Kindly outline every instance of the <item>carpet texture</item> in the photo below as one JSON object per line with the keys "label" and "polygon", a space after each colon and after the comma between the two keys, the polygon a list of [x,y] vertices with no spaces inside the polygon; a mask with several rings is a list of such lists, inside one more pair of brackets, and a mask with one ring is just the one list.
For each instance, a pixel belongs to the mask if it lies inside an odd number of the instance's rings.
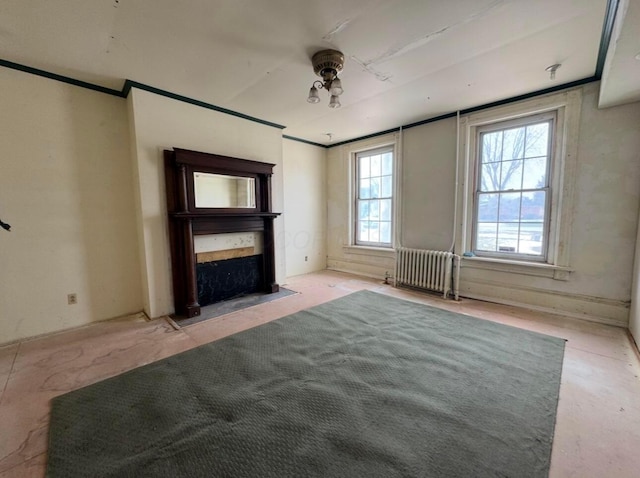
{"label": "carpet texture", "polygon": [[123,374],[53,399],[47,476],[52,477],[474,477],[547,477],[548,472],[565,341],[363,290],[350,295]]}

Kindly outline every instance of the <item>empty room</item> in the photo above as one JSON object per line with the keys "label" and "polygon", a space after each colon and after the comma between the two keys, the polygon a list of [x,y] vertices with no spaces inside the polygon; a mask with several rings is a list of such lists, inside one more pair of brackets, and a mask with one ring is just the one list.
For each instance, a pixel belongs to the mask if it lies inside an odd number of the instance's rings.
{"label": "empty room", "polygon": [[0,477],[635,477],[640,475],[640,179],[640,0],[326,0],[184,0],[8,1],[0,8]]}

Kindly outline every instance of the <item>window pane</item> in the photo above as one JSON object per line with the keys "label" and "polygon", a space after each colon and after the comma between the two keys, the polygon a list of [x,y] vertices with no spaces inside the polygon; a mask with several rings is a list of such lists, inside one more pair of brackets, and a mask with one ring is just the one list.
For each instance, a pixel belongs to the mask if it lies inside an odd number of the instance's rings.
{"label": "window pane", "polygon": [[381,177],[377,177],[373,178],[373,176],[370,181],[370,197],[373,198],[378,198],[380,197],[381,187]]}
{"label": "window pane", "polygon": [[369,224],[369,241],[372,242],[380,242],[379,226],[379,222],[375,222],[371,221],[367,224]]}
{"label": "window pane", "polygon": [[382,175],[391,175],[393,174],[393,170],[392,153],[386,153],[382,155]]}
{"label": "window pane", "polygon": [[537,191],[533,192],[523,193],[521,215],[521,221],[527,221],[544,222],[546,207],[546,191]]}
{"label": "window pane", "polygon": [[361,241],[368,242],[369,240],[369,222],[367,221],[361,221],[363,222],[359,222],[358,233],[357,241]]}
{"label": "window pane", "polygon": [[370,158],[368,157],[361,157],[359,158],[360,168],[360,176],[361,178],[365,178],[370,176]]}
{"label": "window pane", "polygon": [[380,155],[370,156],[371,160],[371,176],[380,176],[381,174],[381,159]]}
{"label": "window pane", "polygon": [[391,223],[389,222],[381,222],[380,225],[380,242],[387,243],[391,243]]}
{"label": "window pane", "polygon": [[392,195],[392,177],[390,176],[384,176],[381,178],[382,182],[381,197],[391,197]]}
{"label": "window pane", "polygon": [[482,164],[481,182],[480,189],[482,191],[496,191],[500,190],[500,184],[501,162]]}
{"label": "window pane", "polygon": [[476,242],[476,250],[491,252],[496,252],[497,236],[497,223],[481,223],[477,225]]}
{"label": "window pane", "polygon": [[518,244],[518,235],[519,223],[498,223],[498,252],[505,252],[516,253]]}
{"label": "window pane", "polygon": [[516,193],[504,193],[500,194],[499,203],[499,222],[518,221],[520,217],[520,208],[521,192]]}
{"label": "window pane", "polygon": [[358,219],[360,220],[364,220],[368,219],[369,211],[369,201],[358,201]]}
{"label": "window pane", "polygon": [[526,131],[526,140],[525,157],[547,156],[548,152],[549,122],[539,124],[527,126]]}
{"label": "window pane", "polygon": [[380,211],[379,202],[378,200],[374,200],[369,202],[369,219],[372,220],[378,220],[379,218]]}
{"label": "window pane", "polygon": [[521,189],[522,180],[523,162],[522,160],[514,160],[512,161],[507,161],[502,163],[500,189],[503,190]]}
{"label": "window pane", "polygon": [[360,182],[360,188],[359,197],[363,199],[366,199],[371,197],[371,193],[370,180],[368,179],[361,179]]}
{"label": "window pane", "polygon": [[508,129],[504,131],[503,148],[503,155],[502,160],[521,159],[524,153],[525,131],[524,127]]}
{"label": "window pane", "polygon": [[547,157],[539,158],[526,159],[524,162],[523,185],[523,189],[529,189],[542,188],[546,187]]}
{"label": "window pane", "polygon": [[380,219],[384,221],[391,221],[391,209],[392,205],[390,199],[380,200]]}
{"label": "window pane", "polygon": [[519,246],[519,253],[524,254],[541,255],[542,253],[544,227],[543,223],[533,223],[523,222],[520,227]]}
{"label": "window pane", "polygon": [[498,194],[480,194],[478,198],[478,222],[497,222],[498,212]]}
{"label": "window pane", "polygon": [[482,134],[482,162],[485,163],[499,161],[502,159],[502,133],[500,130],[499,132],[487,133]]}

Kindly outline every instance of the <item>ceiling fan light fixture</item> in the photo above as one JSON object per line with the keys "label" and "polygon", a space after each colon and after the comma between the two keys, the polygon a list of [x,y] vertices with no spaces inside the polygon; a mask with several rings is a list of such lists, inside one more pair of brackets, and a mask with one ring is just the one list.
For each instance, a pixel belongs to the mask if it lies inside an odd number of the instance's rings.
{"label": "ceiling fan light fixture", "polygon": [[319,102],[318,89],[324,89],[328,91],[330,95],[329,107],[333,108],[337,108],[341,106],[340,102],[338,98],[343,92],[341,81],[337,75],[343,69],[344,63],[344,56],[342,52],[335,50],[328,49],[316,52],[312,58],[312,64],[315,74],[321,77],[322,81],[316,80],[311,87],[307,101],[311,103],[315,103]]}

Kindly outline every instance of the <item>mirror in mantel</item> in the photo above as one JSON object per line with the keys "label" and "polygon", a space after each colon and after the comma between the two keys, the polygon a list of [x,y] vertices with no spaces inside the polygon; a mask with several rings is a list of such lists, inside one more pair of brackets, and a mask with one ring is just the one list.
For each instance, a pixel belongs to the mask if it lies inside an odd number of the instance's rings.
{"label": "mirror in mantel", "polygon": [[194,172],[194,186],[195,208],[256,208],[256,189],[255,178],[217,174],[201,172]]}

